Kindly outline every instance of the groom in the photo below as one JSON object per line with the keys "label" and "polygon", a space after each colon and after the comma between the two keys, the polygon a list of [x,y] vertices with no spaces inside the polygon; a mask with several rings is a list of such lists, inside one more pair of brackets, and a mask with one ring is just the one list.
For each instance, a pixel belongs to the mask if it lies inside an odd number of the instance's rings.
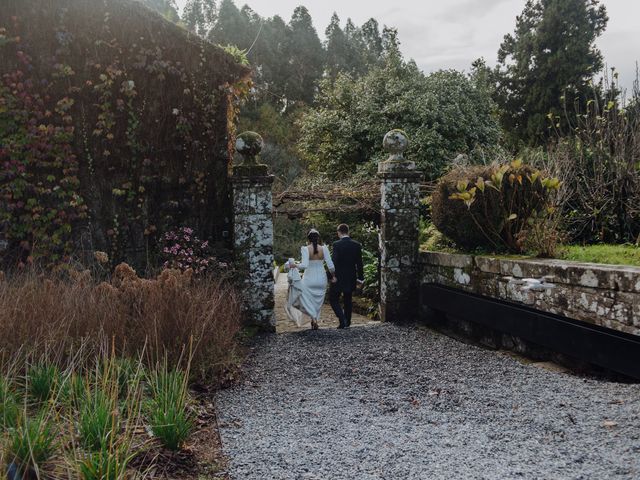
{"label": "groom", "polygon": [[[349,237],[349,228],[345,223],[338,226],[337,232],[339,240],[333,243],[333,249],[332,258],[335,265],[335,277],[338,279],[331,283],[329,295],[332,308],[339,320],[339,329],[343,329],[349,327],[351,323],[352,309],[352,295],[355,289],[364,283],[362,252],[362,248],[360,244]],[[342,294],[344,302],[344,310],[340,304],[340,298]]]}

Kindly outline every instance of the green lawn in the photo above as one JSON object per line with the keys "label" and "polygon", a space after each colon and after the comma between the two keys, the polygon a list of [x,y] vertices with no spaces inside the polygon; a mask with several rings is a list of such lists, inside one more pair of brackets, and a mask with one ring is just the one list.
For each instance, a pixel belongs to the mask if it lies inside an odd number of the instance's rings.
{"label": "green lawn", "polygon": [[[559,248],[557,256],[558,259],[581,262],[620,265],[640,266],[640,247],[628,244],[624,245],[603,244],[586,246],[576,245],[566,245]],[[446,247],[439,245],[434,245],[424,242],[421,246],[421,250],[436,251],[444,253],[454,253],[492,256],[510,259],[534,259],[535,257],[524,255],[485,252],[477,251],[473,252],[465,251],[451,247]]]}
{"label": "green lawn", "polygon": [[632,245],[616,245],[603,244],[599,245],[580,246],[576,245],[562,247],[558,257],[567,260],[584,262],[622,265],[627,265],[640,266],[640,248]]}

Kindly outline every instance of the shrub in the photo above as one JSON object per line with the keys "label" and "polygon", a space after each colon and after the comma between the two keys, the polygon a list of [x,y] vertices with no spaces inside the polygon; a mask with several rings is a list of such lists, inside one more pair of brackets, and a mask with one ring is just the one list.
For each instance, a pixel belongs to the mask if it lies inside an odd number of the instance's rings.
{"label": "shrub", "polygon": [[363,262],[364,283],[362,293],[373,300],[377,300],[379,295],[379,277],[378,273],[379,267],[379,260],[377,255],[367,250],[362,250]]}
{"label": "shrub", "polygon": [[460,153],[469,153],[477,146],[491,146],[499,141],[500,131],[493,114],[494,105],[487,90],[479,87],[475,79],[453,70],[435,72],[426,76],[411,62],[405,63],[390,57],[385,62],[372,68],[360,79],[340,74],[335,80],[327,79],[321,83],[316,100],[317,107],[309,110],[302,117],[299,147],[312,168],[332,175],[351,174],[359,170],[374,171],[378,162],[388,158],[382,147],[382,138],[392,127],[400,127],[407,132],[411,141],[408,153],[429,180],[434,180],[442,174],[450,160]]}
{"label": "shrub", "polygon": [[432,223],[422,220],[421,221],[420,244],[422,249],[429,251],[438,251],[455,250],[455,244],[441,233]]}
{"label": "shrub", "polygon": [[218,262],[211,252],[208,241],[202,241],[195,234],[193,229],[188,227],[182,227],[175,231],[166,232],[163,238],[162,258],[165,260],[163,266],[166,268],[177,269],[183,272],[190,269],[196,275],[201,275],[210,272],[214,272],[227,269],[228,265],[222,262]]}
{"label": "shrub", "polygon": [[640,84],[636,79],[632,100],[625,105],[625,99],[616,97],[619,85],[614,84],[611,89],[612,94],[603,100],[596,98],[589,101],[583,110],[569,113],[576,119],[569,132],[559,132],[560,137],[548,149],[547,155],[543,158],[546,170],[562,179],[564,184],[562,200],[559,205],[566,219],[567,229],[571,242],[588,243],[635,243],[640,235]]}
{"label": "shrub", "polygon": [[561,231],[560,224],[562,219],[558,211],[553,211],[547,214],[540,214],[533,212],[523,229],[517,234],[517,240],[522,247],[523,251],[540,258],[555,258],[558,253],[558,249],[565,239],[565,234]]}
{"label": "shrub", "polygon": [[188,408],[187,379],[183,372],[176,370],[169,370],[165,363],[164,367],[159,368],[150,375],[149,382],[151,393],[151,398],[146,407],[148,419],[153,433],[162,443],[166,447],[172,450],[179,449],[192,431],[194,425]]}
{"label": "shrub", "polygon": [[538,170],[523,164],[519,159],[509,164],[484,166],[459,167],[455,168],[441,179],[432,197],[432,219],[437,228],[458,245],[467,249],[505,250],[516,253],[523,252],[521,232],[526,229],[532,216],[547,215],[552,208],[552,192],[559,188],[560,184],[558,179],[548,177]]}

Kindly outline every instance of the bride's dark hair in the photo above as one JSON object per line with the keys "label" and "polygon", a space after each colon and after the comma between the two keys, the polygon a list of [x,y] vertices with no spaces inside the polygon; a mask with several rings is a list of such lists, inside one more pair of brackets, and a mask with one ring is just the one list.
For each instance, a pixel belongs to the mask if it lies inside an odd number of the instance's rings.
{"label": "bride's dark hair", "polygon": [[307,237],[308,241],[312,243],[313,247],[314,254],[318,254],[318,245],[322,245],[322,241],[319,232],[315,229],[311,229],[308,234]]}

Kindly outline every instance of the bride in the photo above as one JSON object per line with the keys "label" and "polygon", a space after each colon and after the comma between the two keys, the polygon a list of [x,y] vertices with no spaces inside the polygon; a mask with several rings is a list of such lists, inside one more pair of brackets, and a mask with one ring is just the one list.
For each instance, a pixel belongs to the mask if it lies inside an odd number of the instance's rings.
{"label": "bride", "polygon": [[[326,262],[332,284],[336,282],[335,269],[329,250],[323,243],[317,230],[313,229],[307,234],[308,244],[301,247],[301,262],[296,262],[290,259],[284,267],[289,270],[288,278],[289,284],[288,295],[285,310],[288,317],[300,327],[309,322],[305,315],[310,318],[312,329],[317,330],[320,313],[324,300],[328,281],[324,266]],[[300,271],[304,271],[303,277],[300,276]]]}

